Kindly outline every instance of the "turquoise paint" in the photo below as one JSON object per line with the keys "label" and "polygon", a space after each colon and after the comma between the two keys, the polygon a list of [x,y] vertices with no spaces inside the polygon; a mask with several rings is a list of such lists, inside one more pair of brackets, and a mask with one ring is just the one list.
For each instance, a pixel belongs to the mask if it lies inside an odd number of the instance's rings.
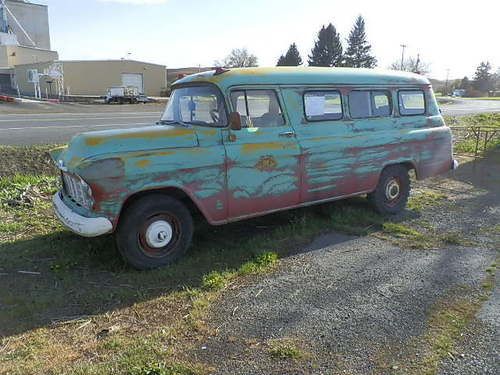
{"label": "turquoise paint", "polygon": [[[262,213],[345,195],[366,192],[374,189],[381,170],[387,165],[404,162],[416,165],[419,178],[443,172],[447,164],[451,166],[451,133],[444,123],[428,81],[425,77],[413,74],[356,69],[306,68],[271,68],[267,69],[234,69],[215,77],[213,72],[202,73],[182,79],[176,85],[200,82],[215,84],[227,98],[233,87],[246,86],[271,88],[278,92],[286,123],[279,127],[242,129],[238,131],[194,126],[190,127],[156,126],[133,129],[84,133],[73,138],[68,148],[53,153],[53,158],[61,161],[70,171],[78,174],[90,184],[99,200],[95,210],[85,213],[83,208],[71,206],[77,212],[91,216],[105,215],[115,223],[126,200],[138,192],[169,188],[176,188],[185,192],[200,209],[211,223],[217,224]],[[394,117],[361,119],[349,119],[347,90],[353,87],[357,88],[390,89],[392,94]],[[339,121],[307,122],[304,116],[302,96],[305,90],[322,86],[341,90],[345,118]],[[422,89],[426,91],[428,115],[422,116],[398,117],[397,112],[397,87]],[[294,133],[293,137],[281,136],[286,132]]]}

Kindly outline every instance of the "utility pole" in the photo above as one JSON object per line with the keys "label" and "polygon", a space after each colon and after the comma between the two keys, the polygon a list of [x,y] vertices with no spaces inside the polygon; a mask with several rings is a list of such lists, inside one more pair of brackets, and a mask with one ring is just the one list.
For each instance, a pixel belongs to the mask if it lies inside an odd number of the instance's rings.
{"label": "utility pole", "polygon": [[401,64],[401,70],[404,70],[404,55],[405,49],[407,46],[406,44],[402,44],[400,45],[402,49]]}
{"label": "utility pole", "polygon": [[450,68],[446,69],[447,75],[446,74],[445,89],[445,95],[448,95],[448,87],[449,75],[450,69],[448,69]]}
{"label": "utility pole", "polygon": [[415,72],[414,73],[420,74],[419,68],[420,62],[420,56],[421,55],[417,54],[417,59],[415,65],[415,70],[414,68]]}

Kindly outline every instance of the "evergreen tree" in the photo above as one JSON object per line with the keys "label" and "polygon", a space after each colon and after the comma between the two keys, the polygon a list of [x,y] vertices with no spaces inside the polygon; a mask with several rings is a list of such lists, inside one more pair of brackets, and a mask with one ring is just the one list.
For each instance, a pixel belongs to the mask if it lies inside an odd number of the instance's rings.
{"label": "evergreen tree", "polygon": [[484,92],[491,90],[493,87],[493,77],[491,73],[491,66],[489,62],[481,62],[479,66],[477,67],[474,78],[474,88],[479,91]]}
{"label": "evergreen tree", "polygon": [[345,66],[359,68],[374,68],[378,62],[375,57],[371,55],[371,46],[367,40],[365,30],[365,21],[361,15],[357,17],[357,18],[347,40],[348,42],[348,47],[344,57],[345,61]]}
{"label": "evergreen tree", "polygon": [[467,76],[466,76],[461,80],[459,88],[461,89],[468,90],[470,87],[470,82]]}
{"label": "evergreen tree", "polygon": [[279,59],[278,58],[277,66],[286,66],[286,59],[284,55],[281,55]]}
{"label": "evergreen tree", "polygon": [[303,62],[297,47],[295,43],[292,43],[289,48],[286,54],[281,56],[278,61],[277,66],[297,66],[302,65]]}
{"label": "evergreen tree", "polygon": [[311,66],[319,66],[326,67],[341,66],[343,61],[343,50],[340,35],[336,30],[331,22],[327,27],[323,26],[318,34],[318,38],[312,50],[307,63]]}

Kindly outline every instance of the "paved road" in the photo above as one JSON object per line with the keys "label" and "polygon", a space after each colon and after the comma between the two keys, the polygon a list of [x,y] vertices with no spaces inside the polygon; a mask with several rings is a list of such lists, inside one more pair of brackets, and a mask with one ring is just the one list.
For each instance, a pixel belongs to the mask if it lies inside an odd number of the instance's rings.
{"label": "paved road", "polygon": [[[159,105],[135,111],[124,106],[115,109],[111,107],[91,107],[87,106],[75,107],[77,110],[81,108],[81,112],[49,113],[41,111],[37,114],[37,108],[33,109],[33,113],[13,114],[0,113],[0,144],[14,145],[19,144],[62,143],[68,142],[73,135],[86,131],[143,126],[151,124],[160,118],[163,105]],[[485,112],[500,112],[500,101],[472,100],[463,100],[453,99],[453,104],[443,104],[441,107],[444,115],[462,115]]]}
{"label": "paved road", "polygon": [[53,113],[31,114],[4,114],[0,115],[0,144],[14,145],[19,144],[58,143],[63,143],[68,141],[73,135],[87,131],[120,128],[128,128],[148,125],[152,124],[160,118],[162,112],[121,112],[111,113],[107,112],[99,113],[85,113]]}
{"label": "paved road", "polygon": [[448,115],[455,116],[466,115],[489,112],[500,112],[500,100],[486,100],[454,99],[449,99],[450,104],[442,104],[441,107],[443,114]]}

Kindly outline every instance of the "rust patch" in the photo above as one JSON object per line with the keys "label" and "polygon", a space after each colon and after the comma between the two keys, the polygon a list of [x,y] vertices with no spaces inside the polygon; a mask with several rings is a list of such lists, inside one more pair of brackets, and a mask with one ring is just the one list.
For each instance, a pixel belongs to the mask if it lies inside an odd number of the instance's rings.
{"label": "rust patch", "polygon": [[94,137],[92,138],[87,138],[85,142],[87,146],[96,146],[104,142],[103,138],[99,137]]}
{"label": "rust patch", "polygon": [[263,150],[278,150],[283,149],[283,145],[280,143],[256,143],[252,144],[246,144],[242,146],[242,153],[247,153],[245,154],[256,152]]}
{"label": "rust patch", "polygon": [[273,170],[277,168],[278,165],[274,157],[270,156],[264,156],[262,157],[261,157],[257,164],[256,163],[255,168],[261,171],[265,171],[268,172]]}
{"label": "rust patch", "polygon": [[148,167],[151,163],[151,161],[147,159],[143,159],[136,162],[136,166],[140,168],[144,168]]}

